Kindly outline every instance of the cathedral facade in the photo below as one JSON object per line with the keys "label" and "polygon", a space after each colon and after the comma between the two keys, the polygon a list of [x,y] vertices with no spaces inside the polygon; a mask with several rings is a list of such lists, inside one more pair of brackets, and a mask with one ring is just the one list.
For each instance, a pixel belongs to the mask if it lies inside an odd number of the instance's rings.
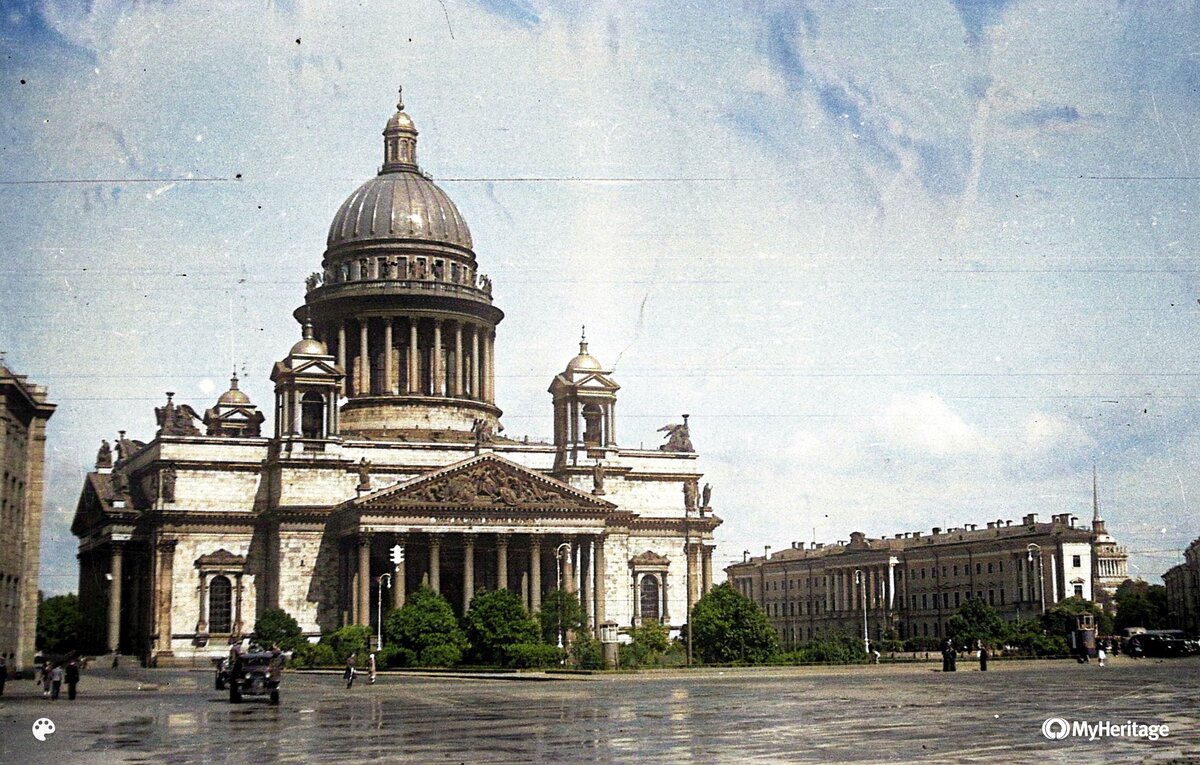
{"label": "cathedral facade", "polygon": [[351,194],[332,220],[321,270],[308,277],[305,301],[294,313],[303,335],[270,373],[275,391],[271,432],[262,431],[267,418],[232,379],[230,389],[202,414],[168,395],[156,412],[158,430],[147,443],[121,435],[113,448],[105,441],[82,489],[72,530],[79,539],[80,595],[91,649],[138,655],[154,663],[184,663],[222,652],[251,632],[258,613],[276,606],[294,615],[310,638],[348,624],[374,625],[423,583],[442,593],[460,614],[483,588],[518,592],[532,613],[555,588],[578,594],[594,630],[608,621],[627,628],[651,619],[678,628],[694,602],[712,586],[712,534],[717,525],[683,415],[658,449],[623,448],[617,436],[617,381],[581,339],[579,351],[557,374],[547,369],[555,437],[547,444],[504,438],[494,384],[496,332],[505,314],[493,304],[491,281],[479,272],[469,228],[454,203],[416,164],[417,130],[401,102],[384,129],[384,162],[379,173]]}

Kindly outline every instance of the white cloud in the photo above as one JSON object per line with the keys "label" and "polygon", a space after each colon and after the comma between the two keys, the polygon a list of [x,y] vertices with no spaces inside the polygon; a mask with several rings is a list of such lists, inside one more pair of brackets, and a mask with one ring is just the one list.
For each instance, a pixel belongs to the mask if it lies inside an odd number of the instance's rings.
{"label": "white cloud", "polygon": [[976,430],[959,416],[940,396],[932,392],[923,392],[915,394],[896,396],[883,412],[879,424],[879,429],[889,445],[937,456],[975,453],[985,449],[985,441]]}

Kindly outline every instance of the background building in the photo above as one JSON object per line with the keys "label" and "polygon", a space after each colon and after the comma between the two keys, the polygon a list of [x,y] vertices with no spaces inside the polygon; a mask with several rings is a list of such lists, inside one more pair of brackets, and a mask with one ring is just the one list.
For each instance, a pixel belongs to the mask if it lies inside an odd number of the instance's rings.
{"label": "background building", "polygon": [[263,416],[234,380],[203,418],[168,392],[154,438],[145,444],[120,435],[114,453],[104,443],[82,490],[72,530],[79,538],[80,592],[92,645],[164,662],[194,660],[242,638],[265,607],[281,607],[296,617],[310,636],[348,624],[376,624],[380,605],[399,606],[423,582],[444,594],[460,613],[481,588],[516,590],[532,611],[557,586],[579,593],[592,626],[611,620],[628,627],[648,619],[681,626],[692,603],[711,585],[712,530],[720,523],[708,506],[686,420],[667,427],[667,443],[652,449],[622,447],[618,437],[617,382],[581,339],[579,351],[556,376],[541,358],[527,363],[547,374],[555,437],[547,444],[503,438],[494,382],[496,331],[505,314],[492,303],[492,281],[480,273],[467,223],[451,200],[416,164],[417,129],[401,104],[384,129],[384,161],[380,172],[350,195],[332,220],[321,270],[308,277],[305,303],[294,312],[303,336],[274,367],[273,435],[260,433]]}
{"label": "background building", "polygon": [[1174,626],[1193,636],[1200,635],[1200,537],[1191,543],[1184,552],[1184,563],[1171,568],[1163,576],[1166,592],[1168,607]]}
{"label": "background building", "polygon": [[897,534],[891,538],[870,539],[856,531],[848,541],[831,545],[795,543],[791,548],[747,559],[726,569],[730,582],[763,608],[787,646],[834,633],[862,634],[865,611],[869,635],[876,640],[890,633],[898,638],[943,637],[948,619],[971,597],[983,599],[1007,619],[1030,618],[1068,596],[1093,600],[1098,584],[1094,566],[1096,541],[1103,532],[1076,525],[1076,517],[1066,514],[1054,515],[1050,523],[1038,522],[1036,514],[1028,514],[1019,525],[1003,520],[955,528]]}
{"label": "background building", "polygon": [[43,505],[43,484],[46,424],[56,407],[47,401],[45,387],[30,383],[25,376],[15,374],[0,362],[0,389],[3,393],[4,408],[0,414],[0,465],[4,466],[0,488],[0,521],[4,542],[0,546],[0,652],[9,658],[9,668],[22,669],[31,662],[35,649],[36,623],[39,598],[38,589],[40,539]]}

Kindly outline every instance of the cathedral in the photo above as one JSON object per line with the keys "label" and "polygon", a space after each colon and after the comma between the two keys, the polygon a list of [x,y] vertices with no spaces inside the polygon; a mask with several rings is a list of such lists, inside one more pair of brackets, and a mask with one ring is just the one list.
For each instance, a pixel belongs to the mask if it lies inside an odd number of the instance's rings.
{"label": "cathedral", "polygon": [[469,227],[452,200],[417,165],[417,129],[401,102],[385,127],[383,167],[345,200],[331,222],[321,270],[308,277],[304,303],[295,312],[300,338],[270,372],[275,394],[270,421],[239,387],[238,377],[204,414],[166,393],[153,438],[143,443],[121,432],[113,445],[104,441],[81,492],[71,531],[79,538],[79,592],[89,649],[136,655],[153,664],[191,663],[219,653],[251,633],[258,613],[278,606],[293,615],[311,639],[347,624],[375,625],[423,583],[438,591],[462,614],[477,591],[505,589],[518,593],[531,613],[557,588],[578,594],[593,630],[608,622],[623,628],[654,620],[678,629],[692,605],[712,584],[713,530],[722,522],[713,513],[688,431],[687,417],[661,429],[666,435],[658,449],[624,448],[618,435],[618,382],[583,340],[561,371],[546,369],[554,440],[543,443],[504,438],[494,382],[497,329],[505,315],[493,302],[491,281],[479,271]]}

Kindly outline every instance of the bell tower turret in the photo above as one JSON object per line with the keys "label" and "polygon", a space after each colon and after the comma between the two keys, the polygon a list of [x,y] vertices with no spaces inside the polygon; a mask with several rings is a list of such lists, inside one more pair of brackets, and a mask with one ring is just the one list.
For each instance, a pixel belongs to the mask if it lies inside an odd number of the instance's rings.
{"label": "bell tower turret", "polygon": [[561,465],[582,465],[586,458],[603,459],[608,451],[615,451],[617,447],[615,421],[616,392],[621,388],[611,377],[611,372],[589,353],[585,328],[581,335],[579,354],[568,363],[564,371],[556,375],[549,388],[554,405],[554,442],[558,451],[557,463]]}

